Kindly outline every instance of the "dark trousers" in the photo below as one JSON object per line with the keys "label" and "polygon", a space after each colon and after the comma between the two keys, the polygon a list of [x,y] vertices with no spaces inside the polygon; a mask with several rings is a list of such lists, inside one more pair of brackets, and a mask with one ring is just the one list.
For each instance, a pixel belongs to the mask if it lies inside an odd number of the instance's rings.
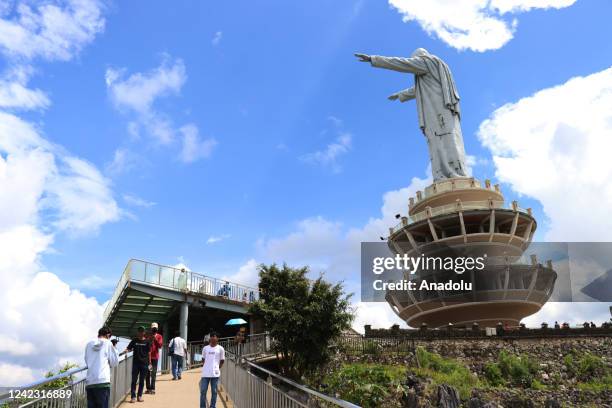
{"label": "dark trousers", "polygon": [[146,373],[146,386],[147,390],[155,390],[156,375],[157,371],[158,364],[158,360],[151,360],[152,369]]}
{"label": "dark trousers", "polygon": [[110,387],[106,387],[96,388],[89,387],[86,388],[87,400],[87,408],[109,408]]}
{"label": "dark trousers", "polygon": [[[148,364],[134,361],[132,367],[131,390],[131,398],[141,397],[143,393],[143,390],[148,369]],[[136,384],[138,381],[138,394],[136,394]]]}

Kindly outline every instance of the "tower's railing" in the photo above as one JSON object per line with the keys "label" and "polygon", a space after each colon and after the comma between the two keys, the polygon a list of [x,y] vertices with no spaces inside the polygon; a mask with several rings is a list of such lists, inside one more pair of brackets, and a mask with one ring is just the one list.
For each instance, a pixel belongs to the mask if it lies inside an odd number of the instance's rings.
{"label": "tower's railing", "polygon": [[[512,210],[515,208],[504,206],[504,201],[496,201],[481,200],[479,201],[470,201],[448,204],[424,210],[409,217],[404,217],[405,220],[401,221],[393,227],[393,233],[397,232],[407,225],[424,220],[430,217],[458,212],[460,207],[461,211],[477,210],[490,209],[492,203],[492,208],[497,209],[508,209]],[[517,207],[517,211],[524,213],[528,213],[528,210]]]}
{"label": "tower's railing", "polygon": [[249,303],[253,302],[259,298],[259,292],[257,288],[251,287],[204,275],[183,269],[154,263],[136,259],[131,259],[127,265],[104,312],[103,318],[106,321],[110,315],[115,304],[127,283],[131,281],[177,290],[183,292],[201,294],[212,296],[218,296],[224,299],[240,302]]}
{"label": "tower's railing", "polygon": [[[20,387],[12,387],[11,391],[0,393],[0,407],[5,404],[9,407],[48,408],[55,407],[86,408],[87,404],[86,386],[85,382],[87,367],[77,367],[60,374]],[[132,364],[132,353],[120,359],[118,366],[111,369],[111,391],[108,405],[113,408],[118,406],[129,392]]]}

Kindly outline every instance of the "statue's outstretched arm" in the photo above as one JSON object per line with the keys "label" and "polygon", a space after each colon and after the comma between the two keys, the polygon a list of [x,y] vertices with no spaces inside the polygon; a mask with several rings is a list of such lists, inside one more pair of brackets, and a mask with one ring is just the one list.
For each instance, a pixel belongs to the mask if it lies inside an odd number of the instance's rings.
{"label": "statue's outstretched arm", "polygon": [[389,100],[394,100],[399,99],[400,102],[404,102],[413,99],[415,99],[416,95],[415,89],[416,88],[413,87],[406,89],[393,94],[388,97]]}
{"label": "statue's outstretched arm", "polygon": [[370,56],[370,61],[372,66],[382,68],[403,72],[418,74],[423,74],[427,73],[427,66],[421,58],[417,57],[410,58],[375,56]]}

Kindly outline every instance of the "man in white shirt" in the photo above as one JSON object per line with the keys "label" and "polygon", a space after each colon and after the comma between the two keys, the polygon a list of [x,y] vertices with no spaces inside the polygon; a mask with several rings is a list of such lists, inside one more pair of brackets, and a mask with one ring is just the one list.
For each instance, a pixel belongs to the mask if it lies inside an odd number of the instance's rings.
{"label": "man in white shirt", "polygon": [[186,341],[180,337],[179,332],[176,332],[175,337],[170,341],[169,345],[169,349],[172,350],[171,359],[171,367],[173,378],[173,380],[181,380],[181,376],[183,368],[183,364],[187,351]]}
{"label": "man in white shirt", "polygon": [[113,344],[109,340],[111,336],[111,330],[107,327],[101,327],[98,332],[98,338],[89,342],[86,346],[84,359],[87,366],[86,386],[87,402],[88,408],[108,408],[109,404],[111,381],[111,368],[117,366],[119,361],[119,355]]}
{"label": "man in white shirt", "polygon": [[218,337],[217,333],[213,332],[210,335],[210,344],[204,347],[202,353],[203,364],[200,385],[200,408],[208,408],[206,397],[209,383],[211,387],[211,397],[210,408],[216,408],[217,391],[217,387],[220,375],[220,370],[223,365],[225,358],[225,352],[223,347],[218,344]]}

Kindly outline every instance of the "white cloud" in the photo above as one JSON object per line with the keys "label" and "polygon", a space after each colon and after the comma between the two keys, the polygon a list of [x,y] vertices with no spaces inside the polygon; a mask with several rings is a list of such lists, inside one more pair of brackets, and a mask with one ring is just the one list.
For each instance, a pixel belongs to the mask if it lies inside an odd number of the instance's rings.
{"label": "white cloud", "polygon": [[[69,155],[66,151],[42,138],[36,128],[14,115],[0,112],[0,249],[0,297],[2,301],[0,324],[6,345],[13,341],[25,346],[17,353],[0,353],[0,380],[3,385],[14,385],[32,380],[63,361],[70,360],[81,363],[82,348],[88,338],[94,335],[100,323],[102,308],[95,300],[71,289],[54,274],[46,272],[41,263],[41,256],[50,250],[55,235],[62,232],[73,234],[95,233],[101,225],[119,219],[120,213],[107,181],[95,167],[81,159]],[[11,378],[6,378],[5,369],[11,369]],[[62,340],[49,342],[51,338]]]}
{"label": "white cloud", "polygon": [[[45,271],[40,258],[50,250],[55,236],[60,233],[80,234],[96,232],[102,224],[117,220],[120,214],[108,182],[93,165],[66,152],[62,147],[54,145],[41,136],[38,128],[10,113],[0,111],[0,249],[0,298],[2,302],[0,325],[3,333],[0,337],[0,385],[17,385],[32,381],[63,361],[82,362],[82,351],[86,340],[94,336],[101,320],[102,305],[72,289],[55,275]],[[43,2],[19,1],[2,3],[0,14],[0,51],[5,57],[9,69],[0,76],[0,107],[11,109],[43,109],[50,105],[47,95],[39,89],[28,89],[27,84],[33,72],[32,60],[70,60],[104,28],[101,3],[94,0],[50,1]]]}
{"label": "white cloud", "polygon": [[257,245],[259,259],[266,263],[281,263],[286,262],[292,266],[310,265],[313,274],[324,272],[327,279],[333,281],[344,281],[346,289],[350,292],[357,292],[353,299],[357,315],[353,325],[356,330],[363,331],[363,326],[366,322],[374,327],[387,327],[396,323],[406,325],[393,312],[386,303],[369,303],[359,302],[360,252],[361,242],[376,241],[381,236],[387,236],[389,227],[397,223],[394,215],[398,213],[405,215],[408,209],[408,198],[431,183],[431,178],[414,178],[408,187],[388,192],[383,195],[383,203],[379,217],[370,219],[360,228],[346,228],[340,223],[331,221],[321,217],[313,217],[298,222],[294,231],[281,238],[261,239]]}
{"label": "white cloud", "polygon": [[222,234],[224,235],[212,236],[211,236],[207,239],[206,244],[213,244],[219,242],[228,238],[232,236],[229,234]]}
{"label": "white cloud", "polygon": [[416,21],[426,32],[437,37],[449,45],[460,50],[468,49],[481,52],[500,48],[513,38],[518,22],[515,16],[510,15],[535,9],[562,8],[571,6],[577,0],[430,0],[426,1],[418,0],[389,0],[389,4],[402,14],[404,21]]}
{"label": "white cloud", "polygon": [[218,143],[214,138],[209,138],[202,140],[200,139],[198,129],[194,124],[188,124],[180,128],[183,137],[182,144],[182,148],[179,158],[185,163],[190,163],[203,158],[209,158],[213,150]]}
{"label": "white cloud", "polygon": [[186,72],[184,62],[180,59],[171,60],[167,55],[163,60],[160,66],[146,73],[135,73],[124,79],[126,69],[120,69],[108,68],[105,76],[106,82],[112,101],[120,108],[127,108],[146,115],[150,114],[154,103],[158,98],[173,94],[178,94],[186,80]]}
{"label": "white cloud", "polygon": [[215,46],[219,45],[221,41],[223,36],[223,32],[221,31],[217,31],[211,41],[212,45]]}
{"label": "white cloud", "polygon": [[156,205],[156,203],[151,201],[148,201],[134,195],[128,194],[124,194],[123,197],[124,201],[129,205],[137,207],[146,208],[150,208]]}
{"label": "white cloud", "polygon": [[125,148],[120,148],[115,150],[113,154],[113,159],[105,165],[105,170],[109,175],[114,176],[124,173],[128,172],[133,169],[139,164],[140,160],[138,156],[130,150]]}
{"label": "white cloud", "polygon": [[355,306],[356,308],[355,319],[352,324],[353,329],[361,333],[364,333],[364,325],[370,325],[374,328],[390,328],[393,324],[398,324],[402,327],[406,328],[407,327],[406,323],[393,312],[387,303],[379,302],[358,302]]}
{"label": "white cloud", "polygon": [[2,16],[0,20],[0,51],[8,57],[12,58],[29,59],[40,58],[48,60],[68,60],[74,57],[82,48],[93,40],[97,34],[103,30],[105,22],[102,13],[102,3],[96,0],[68,0],[66,1],[47,1],[43,2],[17,1],[4,4]]}
{"label": "white cloud", "polygon": [[14,364],[0,363],[0,384],[13,384],[17,385],[26,384],[32,382],[37,378],[34,373],[32,369],[18,365]]}
{"label": "white cloud", "polygon": [[[610,242],[612,227],[612,220],[609,215],[612,204],[612,162],[609,158],[612,144],[612,67],[603,71],[586,76],[573,78],[563,84],[540,91],[515,103],[506,104],[498,109],[480,125],[479,139],[491,152],[499,181],[509,184],[517,193],[539,200],[547,221],[546,241],[573,242]],[[541,311],[525,320],[536,325],[543,321],[569,321],[573,323],[609,318],[608,305],[600,303],[549,303]]]}
{"label": "white cloud", "polygon": [[76,286],[81,289],[91,289],[96,290],[113,288],[117,281],[107,278],[101,277],[97,275],[90,275],[86,276],[79,280]]}
{"label": "white cloud", "polygon": [[344,122],[339,118],[331,115],[326,118],[331,124],[331,129],[327,128],[321,131],[321,135],[325,135],[332,132],[336,134],[335,140],[327,145],[326,147],[320,150],[300,156],[299,159],[304,162],[329,168],[336,173],[340,172],[342,168],[338,161],[339,157],[349,152],[352,146],[352,135],[343,129]]}
{"label": "white cloud", "polygon": [[331,168],[335,172],[341,171],[341,167],[337,161],[340,156],[348,153],[351,148],[352,142],[352,137],[350,133],[340,133],[335,140],[335,141],[327,145],[324,149],[301,156],[300,159],[305,162],[316,164]]}
{"label": "white cloud", "polygon": [[609,210],[612,206],[612,162],[609,157],[612,145],[612,67],[603,71],[587,76],[574,78],[561,85],[542,90],[515,103],[506,104],[498,109],[480,125],[479,136],[481,143],[491,151],[498,181],[509,184],[515,191],[538,200],[550,222],[550,227],[545,236],[547,241],[609,241],[612,228],[612,220],[609,216]]}
{"label": "white cloud", "polygon": [[73,157],[63,157],[62,162],[62,168],[57,169],[59,175],[48,180],[48,197],[42,202],[58,210],[57,218],[54,223],[60,229],[79,233],[97,231],[100,226],[108,222],[117,221],[120,217],[120,211],[109,187],[109,183],[93,165],[81,159]]}
{"label": "white cloud", "polygon": [[222,279],[232,282],[252,287],[257,287],[259,280],[258,271],[258,267],[259,263],[254,259],[250,259],[241,266],[237,272],[231,275],[225,276],[224,275]]}
{"label": "white cloud", "polygon": [[0,79],[0,108],[19,109],[29,110],[38,109],[45,109],[50,105],[50,101],[45,93],[39,89],[31,89],[27,88],[27,84],[33,71],[32,67],[25,65],[18,65],[4,72]]}
{"label": "white cloud", "polygon": [[[105,80],[110,97],[114,105],[120,110],[132,115],[132,119],[128,124],[128,133],[133,140],[139,140],[142,130],[152,138],[158,145],[173,145],[177,140],[177,136],[180,136],[181,149],[178,154],[178,159],[185,163],[191,163],[203,158],[209,158],[214,148],[218,143],[214,138],[200,139],[196,124],[189,123],[175,130],[173,122],[169,116],[155,108],[156,101],[166,96],[179,94],[187,78],[185,66],[181,59],[173,59],[166,54],[160,66],[146,73],[136,73],[126,76],[126,69],[108,68],[105,75]],[[123,150],[119,149],[115,154],[114,166],[121,170],[124,159]]]}
{"label": "white cloud", "polygon": [[128,125],[128,133],[134,138],[138,138],[140,128],[146,129],[148,133],[158,143],[164,145],[172,143],[175,138],[175,131],[172,126],[171,120],[163,113],[156,110],[154,105],[157,100],[166,96],[179,94],[187,78],[185,66],[181,59],[173,59],[167,55],[165,55],[160,66],[146,73],[134,73],[126,77],[126,69],[107,68],[105,76],[105,80],[110,97],[115,106],[126,113],[135,113],[135,120],[130,121]]}

